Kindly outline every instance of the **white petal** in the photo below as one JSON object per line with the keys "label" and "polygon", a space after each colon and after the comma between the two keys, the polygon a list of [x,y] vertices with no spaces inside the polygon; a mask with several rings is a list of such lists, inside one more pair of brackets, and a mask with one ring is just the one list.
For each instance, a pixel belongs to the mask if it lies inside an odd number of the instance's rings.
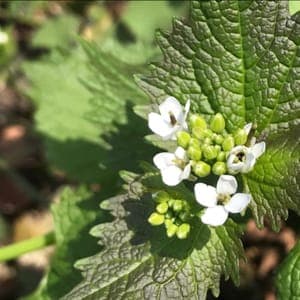
{"label": "white petal", "polygon": [[252,152],[255,157],[256,158],[260,157],[265,151],[265,142],[261,142],[259,143],[258,143],[253,146],[252,146],[250,151]]}
{"label": "white petal", "polygon": [[174,165],[172,166],[171,166],[161,170],[162,180],[166,185],[170,186],[174,186],[178,184],[183,180],[182,175],[182,170],[178,167]]}
{"label": "white petal", "polygon": [[228,217],[228,213],[223,206],[219,205],[218,205],[214,207],[207,208],[204,213],[201,217],[201,221],[205,224],[211,225],[214,226],[218,226],[224,224]]}
{"label": "white petal", "polygon": [[181,176],[182,180],[187,179],[189,178],[191,171],[191,167],[190,163],[186,165],[183,171]]}
{"label": "white petal", "polygon": [[172,165],[174,165],[174,160],[176,159],[174,154],[173,153],[165,152],[161,152],[163,153],[159,153],[154,156],[153,161],[156,167],[161,170],[166,168]]}
{"label": "white petal", "polygon": [[245,125],[244,128],[245,131],[247,135],[248,135],[252,127],[252,123],[249,123]]}
{"label": "white petal", "polygon": [[245,163],[244,161],[243,166],[241,170],[239,170],[243,173],[246,173],[251,171],[253,168],[256,162],[256,159],[254,155],[250,152],[246,153]]}
{"label": "white petal", "polygon": [[218,180],[217,185],[217,193],[227,195],[227,194],[231,195],[235,193],[238,185],[236,180],[234,176],[228,175],[221,175]]}
{"label": "white petal", "polygon": [[245,209],[249,203],[251,199],[251,195],[249,194],[241,193],[237,193],[231,198],[229,202],[225,205],[224,206],[226,210],[232,213],[239,213]]}
{"label": "white petal", "polygon": [[177,147],[175,151],[175,155],[178,159],[185,160],[186,158],[186,151],[181,147]]}
{"label": "white petal", "polygon": [[215,188],[215,187],[207,185],[203,183],[198,183],[194,185],[194,190],[196,201],[200,204],[206,207],[212,207],[216,206],[217,202],[217,192]]}
{"label": "white petal", "polygon": [[185,105],[185,114],[184,115],[186,120],[188,114],[190,110],[190,107],[191,103],[190,99],[188,99]]}
{"label": "white petal", "polygon": [[172,97],[168,97],[166,100],[159,105],[159,110],[164,120],[169,121],[170,121],[170,112],[173,114],[176,119],[178,121],[183,114],[183,108],[179,101],[176,98]]}
{"label": "white petal", "polygon": [[163,118],[159,114],[151,112],[148,116],[148,125],[151,130],[156,134],[166,139],[173,135],[174,131],[174,129],[172,125],[163,120]]}

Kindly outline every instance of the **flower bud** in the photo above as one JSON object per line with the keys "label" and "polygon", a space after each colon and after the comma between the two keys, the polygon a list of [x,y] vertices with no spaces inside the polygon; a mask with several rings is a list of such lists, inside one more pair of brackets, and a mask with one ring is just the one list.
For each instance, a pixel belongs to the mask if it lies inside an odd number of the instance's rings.
{"label": "flower bud", "polygon": [[217,113],[216,115],[212,117],[210,124],[210,129],[216,133],[220,133],[224,130],[225,126],[225,121],[222,115],[223,114]]}
{"label": "flower bud", "polygon": [[217,161],[221,161],[219,162],[225,161],[226,157],[226,153],[223,151],[222,151],[218,153],[217,157]]}
{"label": "flower bud", "polygon": [[169,238],[173,237],[176,233],[178,229],[178,227],[174,224],[173,223],[171,224],[167,227],[167,235]]}
{"label": "flower bud", "polygon": [[222,135],[218,134],[214,136],[214,139],[215,143],[219,144],[220,145],[223,143],[224,139],[224,137]]}
{"label": "flower bud", "polygon": [[154,198],[155,202],[160,203],[165,202],[169,200],[170,200],[170,198],[169,194],[163,191],[159,191],[158,194],[157,192]]}
{"label": "flower bud", "polygon": [[148,219],[148,221],[151,225],[156,226],[158,226],[164,223],[164,215],[159,214],[155,212],[153,213],[152,213]]}
{"label": "flower bud", "polygon": [[198,114],[194,114],[192,115],[191,115],[189,120],[190,126],[191,128],[198,127],[202,129],[203,129],[207,128],[207,124],[204,118],[203,118]]}
{"label": "flower bud", "polygon": [[199,147],[200,149],[200,141],[196,138],[191,138],[189,144],[189,146],[194,147]]}
{"label": "flower bud", "polygon": [[206,145],[204,146],[203,147],[203,153],[205,158],[209,160],[216,158],[218,153],[215,147],[210,145]]}
{"label": "flower bud", "polygon": [[212,144],[212,139],[208,137],[204,138],[203,142],[205,145],[209,145]]}
{"label": "flower bud", "polygon": [[234,140],[236,145],[244,145],[247,141],[248,136],[245,130],[244,129],[240,129],[235,133],[234,138]]}
{"label": "flower bud", "polygon": [[173,224],[173,221],[170,219],[165,219],[164,223],[166,228],[167,228],[172,225],[170,224]]}
{"label": "flower bud", "polygon": [[189,158],[196,161],[200,160],[202,156],[202,152],[200,148],[201,147],[197,147],[189,146],[187,153],[188,153]]}
{"label": "flower bud", "polygon": [[221,152],[222,149],[220,145],[215,145],[214,148],[216,149],[217,153]]}
{"label": "flower bud", "polygon": [[157,212],[161,214],[165,214],[168,210],[169,206],[168,208],[168,204],[167,202],[163,202],[159,204],[156,206],[156,208]]}
{"label": "flower bud", "polygon": [[198,127],[194,127],[192,131],[193,135],[199,139],[205,139],[206,137],[211,138],[212,138],[213,134],[213,132],[209,129],[203,129]]}
{"label": "flower bud", "polygon": [[178,212],[182,210],[183,206],[183,202],[180,200],[175,200],[173,206],[174,211]]}
{"label": "flower bud", "polygon": [[177,230],[176,234],[179,239],[186,239],[190,231],[190,225],[188,223],[184,223],[180,225]]}
{"label": "flower bud", "polygon": [[215,163],[212,168],[212,171],[214,174],[219,176],[225,174],[226,172],[226,164],[223,162],[222,162],[219,161]]}
{"label": "flower bud", "polygon": [[189,133],[185,131],[180,131],[176,133],[177,137],[177,141],[178,145],[185,149],[188,147],[191,137]]}
{"label": "flower bud", "polygon": [[234,138],[230,135],[228,135],[224,140],[222,144],[222,147],[224,151],[230,151],[234,146]]}
{"label": "flower bud", "polygon": [[206,162],[200,161],[198,162],[194,165],[193,170],[196,175],[200,177],[205,177],[209,175],[211,170],[210,164],[209,166]]}

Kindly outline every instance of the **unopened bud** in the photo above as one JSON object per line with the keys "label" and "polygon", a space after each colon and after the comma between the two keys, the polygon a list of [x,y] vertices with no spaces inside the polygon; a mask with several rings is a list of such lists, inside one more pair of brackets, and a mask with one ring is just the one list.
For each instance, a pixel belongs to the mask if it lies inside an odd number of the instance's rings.
{"label": "unopened bud", "polygon": [[216,150],[218,154],[222,149],[220,145],[215,145],[214,147]]}
{"label": "unopened bud", "polygon": [[169,238],[173,237],[176,233],[178,229],[178,227],[174,224],[170,224],[167,228],[167,235]]}
{"label": "unopened bud", "polygon": [[170,198],[169,194],[163,191],[161,191],[157,193],[154,198],[157,203],[160,203],[165,202],[169,200],[170,200]]}
{"label": "unopened bud", "polygon": [[223,114],[217,113],[216,115],[212,117],[210,124],[210,129],[216,133],[220,133],[224,130],[225,126],[225,121],[222,115]]}
{"label": "unopened bud", "polygon": [[221,161],[219,162],[225,161],[226,157],[226,153],[223,151],[222,151],[218,153],[217,157],[217,161]]}
{"label": "unopened bud", "polygon": [[235,144],[234,143],[234,138],[230,135],[228,135],[224,140],[222,144],[222,147],[224,151],[229,151],[233,148]]}
{"label": "unopened bud", "polygon": [[209,145],[212,144],[212,139],[208,137],[204,138],[203,142],[205,145]]}
{"label": "unopened bud", "polygon": [[213,159],[217,157],[218,152],[214,146],[209,145],[205,145],[203,148],[203,153],[205,158],[209,160]]}
{"label": "unopened bud", "polygon": [[225,174],[226,172],[226,164],[223,162],[222,162],[219,161],[215,163],[212,168],[212,171],[214,174],[219,176]]}
{"label": "unopened bud", "polygon": [[204,118],[202,117],[198,114],[195,114],[191,115],[189,120],[190,124],[190,126],[191,128],[198,127],[202,129],[203,129],[207,128],[207,124]]}
{"label": "unopened bud", "polygon": [[148,219],[148,221],[151,225],[156,226],[158,226],[164,223],[164,215],[159,214],[154,212],[155,213],[152,213]]}
{"label": "unopened bud", "polygon": [[183,206],[183,202],[180,200],[175,200],[173,206],[174,211],[178,212],[182,210]]}
{"label": "unopened bud", "polygon": [[157,212],[161,214],[165,214],[168,210],[169,206],[168,208],[168,204],[167,202],[163,202],[159,204],[156,206],[156,208]]}
{"label": "unopened bud", "polygon": [[214,139],[215,143],[219,144],[220,145],[223,143],[224,139],[224,137],[222,135],[218,134],[216,135],[215,135]]}
{"label": "unopened bud", "polygon": [[172,225],[170,224],[173,224],[173,221],[170,219],[165,219],[164,223],[166,228],[167,228]]}
{"label": "unopened bud", "polygon": [[199,127],[194,127],[192,131],[193,135],[199,139],[211,138],[213,137],[213,132],[209,129],[205,128],[207,129],[197,128]]}
{"label": "unopened bud", "polygon": [[177,141],[178,145],[185,149],[188,147],[191,137],[189,133],[185,131],[180,131],[176,133],[177,137]]}
{"label": "unopened bud", "polygon": [[201,159],[202,155],[202,151],[201,151],[200,147],[195,147],[191,146],[189,147],[187,152],[190,159],[193,160],[197,161]]}
{"label": "unopened bud", "polygon": [[176,234],[179,239],[186,239],[190,231],[190,225],[188,223],[184,223],[180,225],[177,230]]}
{"label": "unopened bud", "polygon": [[244,145],[247,141],[248,136],[245,130],[244,129],[240,129],[235,133],[234,138],[234,140],[236,145]]}
{"label": "unopened bud", "polygon": [[198,162],[194,165],[193,170],[196,175],[200,177],[205,177],[209,175],[211,170],[210,164],[209,166],[206,162],[200,161]]}
{"label": "unopened bud", "polygon": [[191,138],[189,144],[189,146],[194,147],[199,147],[200,149],[200,141],[196,138]]}

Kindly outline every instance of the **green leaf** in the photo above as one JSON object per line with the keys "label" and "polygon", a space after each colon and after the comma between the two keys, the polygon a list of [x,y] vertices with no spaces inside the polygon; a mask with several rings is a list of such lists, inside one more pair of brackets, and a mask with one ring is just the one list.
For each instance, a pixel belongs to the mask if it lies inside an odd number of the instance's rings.
{"label": "green leaf", "polygon": [[79,28],[79,19],[71,14],[66,14],[53,18],[49,19],[38,29],[33,38],[32,43],[33,47],[48,47],[50,48],[59,46],[60,47],[66,47],[70,45],[74,41],[77,32]]}
{"label": "green leaf", "polygon": [[[178,20],[174,20],[172,33],[158,32],[157,41],[164,55],[164,61],[152,65],[151,73],[146,77],[142,77],[138,82],[143,89],[156,101],[164,99],[168,95],[173,95],[183,103],[190,99],[192,103],[192,109],[207,116],[220,111],[227,119],[227,130],[231,132],[241,127],[247,122],[251,121],[257,123],[259,133],[264,130],[268,131],[287,130],[291,124],[299,124],[299,107],[297,110],[295,98],[300,96],[300,92],[296,84],[300,77],[297,67],[299,60],[299,47],[300,15],[288,16],[288,1],[192,1],[191,19],[189,24]],[[259,26],[263,21],[263,30],[256,30]]]}
{"label": "green leaf", "polygon": [[281,218],[287,219],[288,215],[288,209],[291,209],[300,214],[300,169],[299,161],[300,157],[300,149],[299,132],[297,128],[293,128],[288,135],[284,134],[271,135],[266,141],[267,149],[264,155],[260,158],[256,164],[254,171],[244,176],[245,181],[252,195],[252,200],[250,205],[259,228],[263,226],[264,217],[267,217],[274,230],[279,230],[281,223]]}
{"label": "green leaf", "polygon": [[289,8],[290,14],[293,14],[298,12],[299,10],[300,12],[300,2],[297,0],[289,0]]}
{"label": "green leaf", "polygon": [[56,239],[56,250],[49,269],[40,285],[39,289],[27,299],[59,299],[81,280],[81,274],[73,266],[76,260],[85,256],[88,254],[91,255],[98,252],[100,248],[96,243],[94,238],[89,235],[89,231],[92,226],[101,222],[107,222],[109,219],[108,214],[99,209],[99,198],[85,187],[81,187],[75,190],[68,188],[64,189],[60,197],[60,201],[52,206],[52,211],[54,219]]}
{"label": "green leaf", "polygon": [[[299,189],[294,185],[299,176],[299,154],[298,139],[292,131],[300,122],[299,100],[300,94],[299,84],[300,80],[299,66],[300,58],[300,13],[289,16],[288,1],[234,1],[191,1],[191,22],[174,20],[172,33],[157,32],[157,41],[164,55],[164,61],[152,64],[149,75],[137,77],[137,83],[152,99],[154,103],[160,103],[168,95],[175,96],[183,105],[190,98],[192,106],[192,111],[203,114],[208,120],[211,115],[220,112],[226,118],[226,130],[231,133],[250,122],[257,125],[256,135],[259,140],[266,140],[267,152],[259,160],[253,172],[244,177],[253,198],[251,207],[258,225],[262,226],[264,217],[269,218],[274,229],[278,229],[281,216],[287,218],[287,209],[291,208],[299,212]],[[282,141],[280,133],[288,139],[288,143],[283,142],[284,148],[280,146]]]}
{"label": "green leaf", "polygon": [[[88,298],[101,299],[187,299],[204,299],[209,288],[216,297],[219,293],[219,283],[221,274],[225,274],[226,279],[231,277],[237,285],[239,281],[238,270],[238,259],[244,256],[240,239],[241,229],[232,221],[227,222],[225,226],[214,228],[205,225],[195,218],[189,237],[185,240],[179,240],[175,238],[167,238],[163,228],[150,226],[147,220],[154,209],[154,201],[148,193],[141,195],[146,187],[139,181],[129,183],[131,198],[128,194],[109,199],[102,204],[102,208],[109,209],[115,218],[113,222],[94,227],[92,231],[93,235],[98,237],[105,248],[101,253],[76,262],[76,267],[82,270],[85,279],[70,292],[63,299],[84,299]],[[192,199],[193,195],[183,187],[177,187],[175,192],[186,198]],[[152,184],[152,189],[160,177],[145,176],[148,183]]]}
{"label": "green leaf", "polygon": [[277,277],[277,284],[278,300],[296,300],[300,298],[300,275],[299,277],[300,271],[300,241],[297,244],[289,254],[282,264],[279,270]]}
{"label": "green leaf", "polygon": [[78,49],[64,53],[53,51],[50,57],[38,62],[28,63],[23,67],[32,85],[28,92],[29,96],[37,103],[37,111],[35,115],[37,130],[43,135],[48,158],[53,167],[63,171],[72,179],[88,183],[101,182],[104,186],[107,182],[112,190],[118,179],[118,171],[123,168],[135,169],[135,161],[141,159],[148,159],[153,153],[153,148],[143,142],[143,137],[147,131],[147,124],[141,119],[133,114],[131,105],[147,103],[146,97],[136,86],[133,80],[133,73],[140,71],[143,67],[139,65],[128,65],[105,53],[95,46],[84,43],[84,49]]}
{"label": "green leaf", "polygon": [[122,16],[121,19],[128,28],[135,36],[136,40],[140,40],[148,43],[153,41],[153,34],[157,28],[167,29],[173,16],[177,16],[175,17],[181,16],[187,12],[187,1],[166,1],[168,0],[152,1],[145,1],[129,1],[125,12]]}

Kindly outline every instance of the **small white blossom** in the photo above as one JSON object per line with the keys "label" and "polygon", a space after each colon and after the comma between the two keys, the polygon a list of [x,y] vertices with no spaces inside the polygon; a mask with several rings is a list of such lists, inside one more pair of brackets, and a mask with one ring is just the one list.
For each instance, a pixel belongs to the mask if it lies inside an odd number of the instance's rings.
{"label": "small white blossom", "polygon": [[162,180],[166,185],[170,186],[174,186],[178,184],[183,180],[189,178],[191,170],[191,166],[189,162],[187,157],[186,152],[182,147],[178,147],[175,152],[176,153],[163,152],[155,155],[153,159],[154,165],[161,171]]}
{"label": "small white blossom", "polygon": [[8,41],[8,35],[7,33],[0,30],[0,44],[6,44]]}
{"label": "small white blossom", "polygon": [[240,213],[246,208],[249,203],[251,199],[251,195],[243,193],[236,193],[237,189],[237,182],[234,176],[228,175],[221,175],[217,183],[217,187],[210,186],[203,183],[197,183],[194,188],[195,197],[198,203],[206,207],[204,213],[201,217],[201,221],[206,224],[214,226],[218,226],[224,224],[228,217],[228,213]]}
{"label": "small white blossom", "polygon": [[227,167],[229,171],[229,172],[234,174],[239,172],[244,173],[250,172],[253,168],[255,164],[257,159],[265,152],[265,142],[260,142],[250,147],[242,146],[237,146],[232,149],[229,154],[227,161]]}
{"label": "small white blossom", "polygon": [[190,107],[190,101],[188,100],[184,108],[183,107],[176,98],[172,97],[168,97],[164,102],[159,105],[159,113],[151,112],[148,116],[148,125],[151,130],[156,134],[160,136],[165,140],[172,139],[176,139],[175,133],[179,131],[187,129],[187,125],[186,120]]}

